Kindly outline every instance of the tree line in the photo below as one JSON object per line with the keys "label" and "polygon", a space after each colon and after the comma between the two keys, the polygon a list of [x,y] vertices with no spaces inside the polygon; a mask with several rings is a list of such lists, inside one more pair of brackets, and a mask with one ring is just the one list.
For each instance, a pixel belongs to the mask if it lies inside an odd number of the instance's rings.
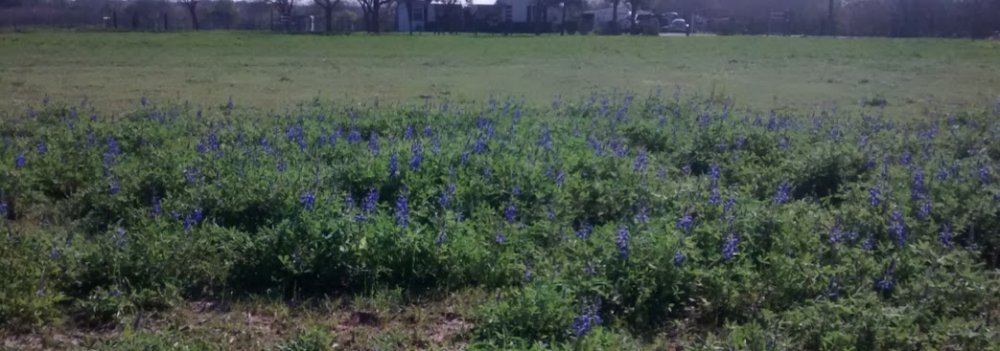
{"label": "tree line", "polygon": [[[534,0],[534,9],[557,8],[561,13],[561,27],[546,26],[544,31],[565,30],[566,25],[575,25],[581,13],[589,9],[610,8],[615,19],[638,21],[638,15],[646,11],[656,14],[675,12],[702,30],[725,34],[788,34],[909,37],[925,36],[944,37],[995,37],[1000,29],[1000,0]],[[433,4],[412,0],[255,0],[247,1],[207,0],[0,0],[0,27],[90,27],[153,31],[222,29],[333,32],[349,32],[356,31],[379,32],[393,30],[397,11],[422,6],[443,5],[461,6],[471,4],[470,0],[433,0]],[[448,21],[476,20],[466,11],[465,15],[452,16]],[[456,28],[476,28],[466,23]],[[610,25],[617,26],[620,21],[612,21]]]}

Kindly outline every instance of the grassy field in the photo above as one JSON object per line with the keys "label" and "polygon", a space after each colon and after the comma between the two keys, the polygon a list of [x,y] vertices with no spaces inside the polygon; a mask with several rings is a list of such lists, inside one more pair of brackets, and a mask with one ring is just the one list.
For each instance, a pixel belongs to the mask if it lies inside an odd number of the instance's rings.
{"label": "grassy field", "polygon": [[481,100],[491,94],[521,97],[541,104],[558,95],[574,97],[617,89],[646,93],[662,86],[664,94],[672,94],[678,85],[683,91],[733,97],[737,104],[760,109],[809,108],[832,101],[843,107],[857,106],[859,100],[881,97],[887,101],[887,113],[910,114],[938,113],[970,105],[983,106],[992,103],[1000,91],[1000,42],[926,39],[909,40],[751,37],[669,37],[523,36],[519,37],[402,35],[330,37],[221,32],[172,34],[39,32],[0,34],[0,107],[21,109],[38,104],[46,94],[54,101],[78,101],[86,97],[96,105],[109,110],[135,107],[142,94],[154,101],[187,100],[201,104],[222,104],[232,95],[240,106],[281,109],[288,103],[316,98],[398,101],[415,101],[425,96]]}

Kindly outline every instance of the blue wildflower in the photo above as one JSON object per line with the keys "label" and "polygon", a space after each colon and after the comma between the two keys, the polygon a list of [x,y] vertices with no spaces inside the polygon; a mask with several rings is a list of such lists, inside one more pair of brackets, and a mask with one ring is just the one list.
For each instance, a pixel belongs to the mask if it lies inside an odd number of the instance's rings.
{"label": "blue wildflower", "polygon": [[44,142],[40,142],[37,146],[37,151],[38,155],[43,156],[47,153],[48,149],[47,150],[47,146]]}
{"label": "blue wildflower", "polygon": [[591,234],[593,230],[593,226],[591,224],[587,223],[583,223],[580,228],[576,231],[576,235],[578,238],[582,240],[586,240]]}
{"label": "blue wildflower", "polygon": [[895,209],[891,214],[890,219],[890,224],[889,229],[890,233],[894,238],[895,243],[900,247],[904,247],[906,243],[906,232],[905,219],[902,213],[899,209]]}
{"label": "blue wildflower", "polygon": [[399,174],[398,169],[398,159],[397,154],[394,153],[390,155],[388,168],[389,176],[392,177],[396,176]]}
{"label": "blue wildflower", "polygon": [[409,210],[407,198],[402,194],[397,197],[395,204],[395,215],[396,223],[399,227],[404,228],[408,227],[409,219]]}
{"label": "blue wildflower", "polygon": [[315,206],[315,192],[309,191],[300,195],[299,199],[304,208],[308,211],[312,211]]}
{"label": "blue wildflower", "polygon": [[367,214],[370,214],[375,212],[377,208],[377,203],[379,196],[378,192],[375,188],[371,188],[367,194],[362,204],[361,210]]}
{"label": "blue wildflower", "polygon": [[445,242],[446,242],[448,238],[447,234],[443,231],[440,231],[438,235],[435,240],[435,244],[436,246],[440,246]]}
{"label": "blue wildflower", "polygon": [[476,139],[473,145],[473,153],[478,154],[482,154],[487,152],[488,150],[488,146],[486,142],[482,137]]}
{"label": "blue wildflower", "polygon": [[952,229],[949,223],[943,223],[941,227],[938,238],[941,243],[944,247],[949,249],[953,247],[952,239],[953,239]]}
{"label": "blue wildflower", "polygon": [[981,184],[985,185],[989,183],[990,181],[990,170],[988,166],[984,164],[982,165],[981,165],[978,171],[978,174]]}
{"label": "blue wildflower", "polygon": [[831,244],[835,244],[841,242],[845,233],[841,230],[839,222],[834,224],[834,225],[829,234],[829,238],[828,240]]}
{"label": "blue wildflower", "polygon": [[412,140],[414,137],[414,129],[412,125],[407,125],[404,131],[404,140]]}
{"label": "blue wildflower", "polygon": [[497,244],[501,244],[501,245],[505,243],[507,239],[506,236],[502,233],[497,233],[494,239]]}
{"label": "blue wildflower", "polygon": [[682,266],[685,261],[687,257],[682,252],[678,250],[679,251],[676,251],[673,257],[673,265],[678,268]]}
{"label": "blue wildflower", "polygon": [[682,168],[681,170],[683,175],[686,176],[690,176],[692,172],[692,168],[691,168],[690,164],[685,164]]}
{"label": "blue wildflower", "polygon": [[914,170],[913,177],[911,183],[911,200],[918,200],[923,198],[925,194],[925,182],[924,173],[923,169],[918,168]]}
{"label": "blue wildflower", "polygon": [[118,182],[114,179],[113,178],[109,180],[109,194],[114,195],[120,192],[120,186]]}
{"label": "blue wildflower", "polygon": [[713,184],[717,184],[721,176],[721,169],[719,165],[717,164],[712,164],[709,168],[709,173],[708,171],[709,178],[712,183]]}
{"label": "blue wildflower", "polygon": [[553,146],[553,142],[552,140],[551,133],[548,127],[543,127],[540,134],[538,144],[541,147],[546,150],[552,150]]}
{"label": "blue wildflower", "polygon": [[910,152],[908,151],[903,151],[903,152],[900,156],[900,164],[906,166],[910,165],[912,161],[912,156]]}
{"label": "blue wildflower", "polygon": [[349,143],[353,144],[359,142],[363,139],[362,138],[361,132],[355,129],[352,129],[348,134],[347,138]]}
{"label": "blue wildflower", "polygon": [[926,200],[921,202],[916,215],[919,220],[926,220],[930,218],[932,210],[932,203]]}
{"label": "blue wildflower", "polygon": [[881,190],[879,185],[873,185],[869,190],[868,203],[873,207],[878,207],[881,203]]}
{"label": "blue wildflower", "polygon": [[628,258],[629,250],[629,244],[630,236],[629,229],[625,226],[620,226],[616,232],[616,242],[618,249],[619,253],[622,258]]}
{"label": "blue wildflower", "polygon": [[738,247],[740,240],[739,236],[734,233],[729,236],[723,244],[722,249],[722,255],[724,260],[729,261],[736,255],[738,251]]}
{"label": "blue wildflower", "polygon": [[861,246],[862,250],[868,252],[872,251],[875,247],[876,242],[875,242],[874,238],[869,237],[866,240],[862,242]]}
{"label": "blue wildflower", "polygon": [[429,125],[427,125],[423,130],[423,135],[426,137],[432,137],[434,134],[432,127]]}
{"label": "blue wildflower", "polygon": [[677,222],[676,227],[684,231],[685,232],[689,232],[694,222],[693,218],[689,212],[683,215]]}
{"label": "blue wildflower", "polygon": [[774,198],[774,203],[779,204],[785,204],[790,200],[791,186],[787,180],[778,185]]}
{"label": "blue wildflower", "polygon": [[449,208],[452,201],[452,197],[455,191],[455,183],[450,183],[445,190],[442,191],[438,198],[438,202],[441,207],[445,209]]}
{"label": "blue wildflower", "polygon": [[410,166],[412,171],[417,171],[422,163],[423,157],[423,151],[421,143],[418,141],[414,141],[411,145],[411,153]]}
{"label": "blue wildflower", "polygon": [[645,224],[647,223],[649,218],[648,209],[646,206],[641,206],[637,212],[634,216],[634,220],[639,223]]}
{"label": "blue wildflower", "polygon": [[633,163],[633,171],[640,173],[644,171],[648,163],[648,159],[647,154],[645,150],[640,149],[637,154]]}
{"label": "blue wildflower", "polygon": [[8,205],[6,201],[4,199],[0,198],[0,218],[6,218],[8,214]]}
{"label": "blue wildflower", "polygon": [[515,220],[517,212],[517,208],[516,208],[515,204],[511,203],[505,208],[504,212],[504,216],[505,220],[509,223],[513,223]]}
{"label": "blue wildflower", "polygon": [[710,195],[708,201],[709,204],[713,206],[717,206],[717,205],[721,204],[721,195],[718,186],[713,186],[711,190],[710,191]]}
{"label": "blue wildflower", "polygon": [[574,318],[574,321],[572,325],[572,332],[575,337],[582,337],[591,331],[593,327],[602,324],[602,320],[597,314],[592,311],[586,311]]}
{"label": "blue wildflower", "polygon": [[370,134],[368,146],[370,153],[374,156],[378,156],[380,152],[380,148],[378,138],[378,136],[374,131],[370,133]]}
{"label": "blue wildflower", "polygon": [[20,153],[15,156],[15,157],[14,161],[15,167],[19,169],[25,167],[26,163],[26,158],[24,154],[25,153]]}

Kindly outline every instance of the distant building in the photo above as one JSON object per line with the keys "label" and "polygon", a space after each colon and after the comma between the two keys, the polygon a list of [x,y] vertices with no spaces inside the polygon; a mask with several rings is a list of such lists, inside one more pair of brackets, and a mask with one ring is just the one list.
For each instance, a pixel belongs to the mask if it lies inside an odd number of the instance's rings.
{"label": "distant building", "polygon": [[[419,31],[494,31],[527,32],[538,30],[547,31],[552,30],[552,26],[560,24],[561,18],[560,6],[536,7],[537,0],[473,0],[471,4],[461,1],[447,3],[440,1],[418,0],[397,0],[396,30],[400,32]],[[545,23],[544,28],[538,28],[538,23]],[[407,5],[412,5],[412,9]]]}

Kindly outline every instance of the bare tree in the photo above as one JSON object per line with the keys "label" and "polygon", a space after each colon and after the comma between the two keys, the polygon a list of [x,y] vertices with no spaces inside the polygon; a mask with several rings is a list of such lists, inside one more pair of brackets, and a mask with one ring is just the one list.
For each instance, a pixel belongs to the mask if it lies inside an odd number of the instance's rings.
{"label": "bare tree", "polygon": [[341,4],[341,0],[314,0],[315,4],[323,9],[325,17],[326,22],[325,29],[328,34],[333,31],[332,19],[333,15],[333,10]]}
{"label": "bare tree", "polygon": [[268,3],[278,12],[282,26],[285,31],[290,30],[291,21],[291,17],[295,6],[295,0],[268,0]]}
{"label": "bare tree", "polygon": [[367,31],[373,33],[379,33],[381,29],[379,18],[383,6],[392,4],[392,0],[357,0],[360,6],[364,15],[364,19]]}
{"label": "bare tree", "polygon": [[190,15],[191,20],[193,29],[197,31],[200,29],[199,23],[197,15],[197,6],[200,0],[179,0],[187,9]]}

